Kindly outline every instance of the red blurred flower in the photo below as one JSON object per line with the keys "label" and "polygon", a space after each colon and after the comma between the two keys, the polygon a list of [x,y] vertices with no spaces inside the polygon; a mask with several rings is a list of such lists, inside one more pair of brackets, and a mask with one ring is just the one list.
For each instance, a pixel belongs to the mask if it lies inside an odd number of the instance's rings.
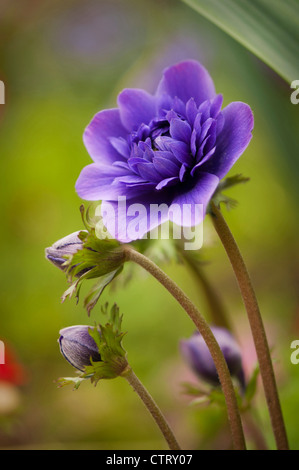
{"label": "red blurred flower", "polygon": [[27,375],[23,366],[18,360],[15,354],[10,347],[5,346],[5,363],[0,365],[0,382],[7,382],[19,386],[24,384],[27,380]]}

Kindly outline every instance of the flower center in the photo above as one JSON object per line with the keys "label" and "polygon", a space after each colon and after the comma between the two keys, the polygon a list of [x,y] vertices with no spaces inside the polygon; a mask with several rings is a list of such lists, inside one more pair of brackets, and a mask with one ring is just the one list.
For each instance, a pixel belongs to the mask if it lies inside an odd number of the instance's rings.
{"label": "flower center", "polygon": [[127,169],[130,174],[130,178],[122,178],[123,182],[129,186],[146,185],[159,191],[167,187],[186,182],[192,179],[200,171],[203,164],[215,153],[217,136],[223,124],[223,118],[220,112],[222,98],[220,94],[212,100],[207,100],[198,107],[192,98],[185,104],[177,98],[173,100],[171,109],[160,108],[157,115],[148,124],[142,123],[137,130],[132,132],[128,137],[127,163],[120,162],[122,167]]}

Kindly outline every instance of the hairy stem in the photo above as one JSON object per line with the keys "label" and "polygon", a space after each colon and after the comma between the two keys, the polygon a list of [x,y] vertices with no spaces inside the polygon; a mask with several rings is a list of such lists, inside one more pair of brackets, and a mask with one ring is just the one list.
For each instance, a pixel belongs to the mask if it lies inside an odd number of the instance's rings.
{"label": "hairy stem", "polygon": [[145,256],[132,248],[128,244],[125,249],[126,251],[126,259],[135,262],[145,269],[163,285],[184,309],[195,325],[205,341],[208,347],[215,364],[226,402],[228,415],[231,431],[234,448],[238,450],[245,450],[246,448],[243,430],[239,411],[236,397],[230,374],[224,356],[209,326],[196,307],[186,295],[168,275],[161,270],[158,266]]}
{"label": "hairy stem", "polygon": [[270,352],[266,335],[256,296],[245,264],[236,242],[220,210],[219,210],[212,201],[212,220],[217,233],[226,251],[234,271],[248,316],[249,321],[254,341],[262,378],[264,388],[274,434],[278,450],[288,450],[288,443],[275,377]]}
{"label": "hairy stem", "polygon": [[152,397],[143,385],[130,367],[129,366],[122,375],[128,382],[141,399],[145,406],[152,416],[164,437],[168,445],[170,450],[180,450],[180,447],[171,429],[162,413],[160,409]]}

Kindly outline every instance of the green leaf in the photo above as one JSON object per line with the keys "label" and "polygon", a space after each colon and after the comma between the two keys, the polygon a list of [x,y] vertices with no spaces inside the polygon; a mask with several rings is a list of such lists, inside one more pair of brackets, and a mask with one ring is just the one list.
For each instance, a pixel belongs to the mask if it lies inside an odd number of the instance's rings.
{"label": "green leaf", "polygon": [[[211,387],[204,389],[200,386],[188,383],[183,383],[184,389],[183,393],[194,397],[190,403],[190,406],[207,405],[217,404],[218,405],[225,408],[226,404],[224,395],[222,390],[220,386],[218,387]],[[237,387],[235,387],[235,392],[239,408],[242,409],[242,398]]]}
{"label": "green leaf", "polygon": [[256,366],[248,383],[246,387],[245,398],[247,400],[248,404],[250,404],[255,395],[257,388],[257,382],[260,370],[259,371],[259,366]]}
{"label": "green leaf", "polygon": [[298,57],[299,43],[299,4],[297,0],[182,0],[227,33],[253,53],[285,79],[286,81],[291,82],[299,77]]}
{"label": "green leaf", "polygon": [[[110,310],[110,316],[108,322],[104,325],[99,325],[94,328],[89,328],[89,334],[94,340],[98,348],[99,353],[101,357],[101,361],[91,361],[91,365],[86,367],[84,376],[90,376],[92,382],[96,384],[100,379],[110,379],[115,378],[122,374],[124,370],[129,366],[126,357],[127,353],[122,346],[122,341],[125,333],[121,331],[122,321],[123,316],[119,312],[119,308],[115,303]],[[108,307],[106,304],[103,312],[107,313]]]}
{"label": "green leaf", "polygon": [[119,308],[115,303],[110,310],[110,317],[108,321],[105,325],[100,325],[96,328],[90,329],[90,334],[94,340],[97,345],[102,361],[105,362],[105,361],[109,362],[113,356],[122,357],[126,357],[126,352],[122,346],[122,340],[125,334],[121,331],[122,323],[123,316],[119,314]]}
{"label": "green leaf", "polygon": [[84,300],[84,306],[87,310],[88,315],[90,315],[91,311],[95,306],[107,285],[122,271],[123,267],[121,266],[120,268],[113,271],[99,278],[99,279],[93,286],[87,295]]}

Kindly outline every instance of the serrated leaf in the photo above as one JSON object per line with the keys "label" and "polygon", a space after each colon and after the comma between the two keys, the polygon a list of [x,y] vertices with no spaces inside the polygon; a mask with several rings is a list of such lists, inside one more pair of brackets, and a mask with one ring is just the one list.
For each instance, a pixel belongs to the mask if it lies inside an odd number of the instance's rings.
{"label": "serrated leaf", "polygon": [[[122,315],[120,315],[118,306],[115,303],[110,310],[109,321],[104,325],[98,325],[94,328],[90,328],[89,331],[90,336],[94,339],[101,357],[101,361],[95,362],[91,360],[91,365],[85,368],[85,375],[91,376],[91,381],[96,384],[102,379],[111,379],[120,376],[128,365],[126,357],[126,352],[122,345],[122,340],[125,334],[124,332],[121,332]],[[104,312],[107,313],[108,306],[106,304],[104,308]]]}
{"label": "serrated leaf", "polygon": [[64,292],[61,298],[62,304],[66,299],[67,297],[71,298],[77,290],[78,285],[78,281],[76,281]]}
{"label": "serrated leaf", "polygon": [[83,381],[87,379],[86,378],[78,377],[63,377],[56,380],[55,383],[57,383],[58,388],[61,388],[68,385],[72,385],[74,386],[73,390],[77,390]]}
{"label": "serrated leaf", "polygon": [[123,338],[126,333],[119,333],[115,331],[112,325],[108,324],[100,327],[102,336],[102,343],[99,349],[100,354],[103,359],[110,358],[112,354],[121,357],[125,357],[126,353],[121,344]]}
{"label": "serrated leaf", "polygon": [[298,55],[299,41],[299,2],[294,0],[182,0],[187,4],[227,33],[271,67],[289,83],[299,77]]}

